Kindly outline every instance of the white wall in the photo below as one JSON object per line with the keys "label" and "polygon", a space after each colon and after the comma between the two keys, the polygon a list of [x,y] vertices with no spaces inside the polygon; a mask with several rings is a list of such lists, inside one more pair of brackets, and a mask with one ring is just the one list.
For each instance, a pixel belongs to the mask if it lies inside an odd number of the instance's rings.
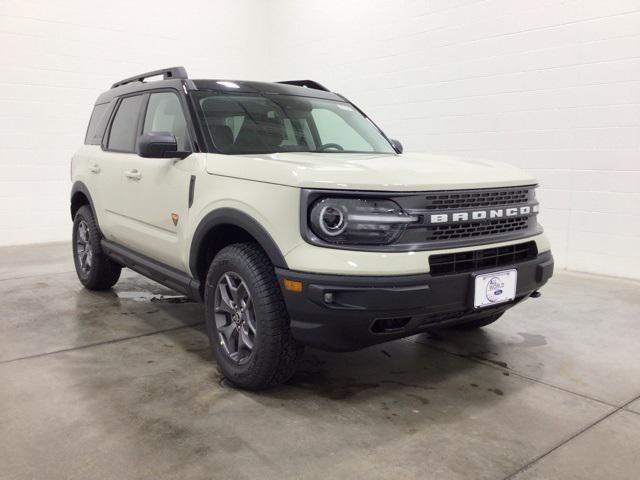
{"label": "white wall", "polygon": [[569,269],[640,278],[640,0],[485,0],[307,1],[275,0],[270,51],[273,78],[312,78],[347,96],[374,118],[388,134],[401,140],[408,150],[443,152],[497,159],[532,170],[541,182],[542,222],[551,238],[558,265]]}
{"label": "white wall", "polygon": [[97,96],[114,82],[137,73],[175,65],[185,65],[193,78],[262,78],[266,65],[264,41],[266,26],[263,20],[266,4],[260,0],[208,1],[189,0],[179,3],[169,0],[155,0],[151,2],[116,0],[101,2],[93,0],[0,0],[0,245],[44,242],[70,239],[69,194],[69,161],[74,151],[81,145],[92,106]]}
{"label": "white wall", "polygon": [[407,150],[445,152],[498,159],[533,170],[541,181],[542,220],[552,240],[558,266],[578,270],[640,278],[640,35],[640,0],[243,0],[227,1],[185,0],[178,9],[172,1],[0,0],[0,245],[69,239],[68,196],[68,165],[71,154],[82,141],[93,99],[117,79],[162,66],[185,65],[192,77],[265,79],[312,78],[346,95],[365,110],[391,135],[402,140]]}

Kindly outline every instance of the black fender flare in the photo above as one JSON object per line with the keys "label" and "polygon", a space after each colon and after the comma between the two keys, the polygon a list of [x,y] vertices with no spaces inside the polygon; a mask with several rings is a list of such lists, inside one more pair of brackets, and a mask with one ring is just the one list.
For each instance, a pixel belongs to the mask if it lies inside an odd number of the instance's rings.
{"label": "black fender flare", "polygon": [[73,199],[76,193],[81,192],[88,200],[91,208],[93,212],[94,218],[99,230],[98,220],[95,207],[92,198],[86,185],[81,181],[76,181],[73,185],[71,189],[70,202],[70,209],[71,219],[74,220],[73,209]]}
{"label": "black fender flare", "polygon": [[280,268],[287,269],[288,267],[283,255],[276,243],[268,232],[259,222],[249,215],[239,210],[232,208],[220,208],[209,213],[201,220],[196,229],[191,242],[191,246],[189,258],[189,267],[194,278],[200,278],[204,272],[198,272],[198,255],[208,232],[215,227],[222,225],[232,225],[243,229],[253,236],[265,252],[274,266]]}

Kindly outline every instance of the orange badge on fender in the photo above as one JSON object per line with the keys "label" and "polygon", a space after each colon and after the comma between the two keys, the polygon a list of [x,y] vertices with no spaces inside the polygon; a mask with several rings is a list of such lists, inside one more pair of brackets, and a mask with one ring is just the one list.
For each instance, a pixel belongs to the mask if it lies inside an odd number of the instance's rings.
{"label": "orange badge on fender", "polygon": [[172,213],[171,216],[171,218],[173,222],[174,226],[178,226],[177,225],[179,219],[179,215],[176,213]]}

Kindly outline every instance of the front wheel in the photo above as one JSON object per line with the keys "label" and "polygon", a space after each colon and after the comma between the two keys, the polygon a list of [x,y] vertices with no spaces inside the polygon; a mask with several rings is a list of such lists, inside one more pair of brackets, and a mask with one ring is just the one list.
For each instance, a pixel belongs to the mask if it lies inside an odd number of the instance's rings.
{"label": "front wheel", "polygon": [[207,331],[215,357],[225,377],[239,387],[254,390],[268,388],[284,382],[292,376],[304,348],[291,335],[288,315],[273,266],[261,248],[253,243],[241,243],[227,246],[217,254],[209,268],[205,288],[205,308]]}

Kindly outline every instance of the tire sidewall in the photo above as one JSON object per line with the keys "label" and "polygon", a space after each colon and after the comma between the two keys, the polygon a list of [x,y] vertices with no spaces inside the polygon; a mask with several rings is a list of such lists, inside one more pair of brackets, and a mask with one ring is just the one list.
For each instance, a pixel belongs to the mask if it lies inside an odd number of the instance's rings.
{"label": "tire sidewall", "polygon": [[[110,288],[117,283],[121,273],[122,266],[110,260],[104,253],[102,249],[101,243],[102,236],[97,225],[93,212],[90,206],[84,205],[75,213],[72,234],[72,248],[74,264],[78,278],[85,288],[96,291],[103,290]],[[83,220],[87,225],[90,244],[90,248],[92,255],[92,263],[89,272],[84,272],[81,267],[78,257],[76,244],[78,237],[78,229],[79,225]]]}
{"label": "tire sidewall", "polygon": [[[81,283],[85,284],[89,284],[94,281],[97,273],[95,266],[98,256],[100,252],[96,250],[100,238],[95,227],[95,224],[92,213],[85,205],[79,209],[74,218],[72,237],[73,256],[76,272]],[[87,274],[83,271],[79,262],[76,245],[79,225],[83,221],[87,224],[90,241],[90,246],[92,254],[92,266]]]}
{"label": "tire sidewall", "polygon": [[[224,375],[237,383],[242,384],[242,379],[251,377],[262,376],[266,366],[262,357],[266,355],[266,350],[269,346],[265,344],[267,338],[266,331],[271,317],[265,310],[265,305],[257,294],[256,285],[260,280],[259,276],[247,263],[242,261],[230,252],[223,250],[216,257],[212,263],[207,276],[205,291],[205,311],[207,332],[214,355]],[[234,272],[242,277],[251,295],[254,308],[256,327],[257,331],[254,340],[254,349],[251,357],[247,363],[240,365],[230,359],[220,343],[215,320],[215,294],[218,283],[223,274],[228,272]]]}

